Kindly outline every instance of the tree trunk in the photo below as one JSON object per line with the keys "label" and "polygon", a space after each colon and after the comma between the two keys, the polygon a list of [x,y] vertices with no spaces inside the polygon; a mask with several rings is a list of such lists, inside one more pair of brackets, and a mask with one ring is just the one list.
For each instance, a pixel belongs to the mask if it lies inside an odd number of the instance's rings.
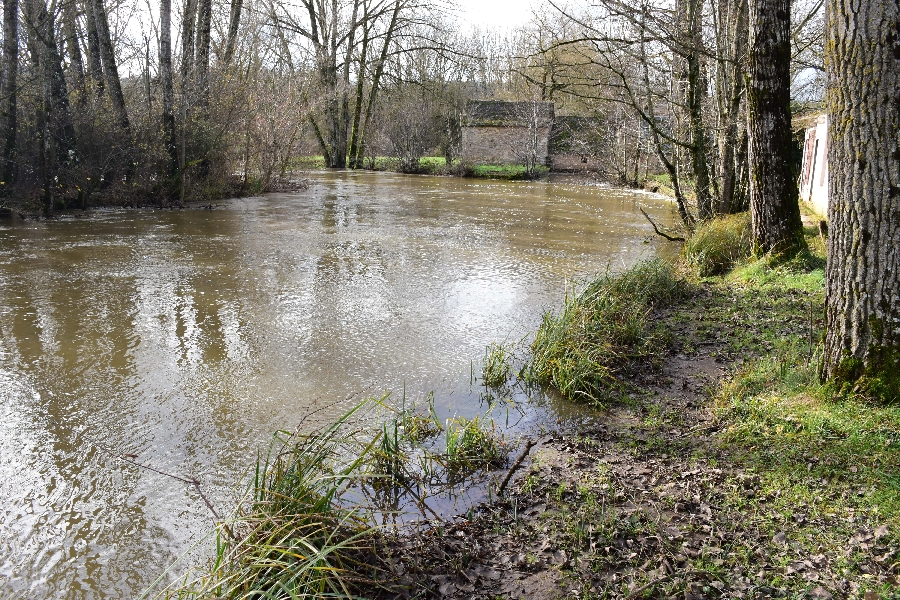
{"label": "tree trunk", "polygon": [[710,179],[707,155],[708,150],[703,113],[703,101],[706,87],[701,74],[702,34],[701,26],[703,5],[703,0],[689,0],[688,5],[687,25],[688,29],[687,35],[689,43],[687,50],[688,89],[687,94],[691,144],[690,148],[692,168],[695,180],[695,188],[698,211],[697,216],[700,221],[707,221],[713,217],[713,204],[710,188]]}
{"label": "tree trunk", "polygon": [[239,29],[242,6],[242,0],[231,0],[229,28],[228,33],[224,58],[224,64],[227,66],[231,64],[234,55]]}
{"label": "tree trunk", "polygon": [[748,125],[749,136],[750,198],[752,221],[752,246],[757,255],[773,252],[791,254],[804,246],[797,183],[791,171],[792,135],[789,106],[790,98],[790,0],[751,0],[749,10],[750,36],[749,42]]}
{"label": "tree trunk", "polygon": [[105,91],[103,70],[99,39],[97,33],[97,27],[93,7],[93,0],[84,0],[84,5],[87,23],[86,34],[88,50],[89,64],[89,73],[95,87],[98,100],[103,97]]}
{"label": "tree trunk", "polygon": [[381,53],[372,79],[369,96],[367,103],[365,117],[360,128],[360,131],[357,155],[358,159],[364,156],[366,136],[366,132],[371,120],[376,98],[378,93],[381,79],[387,59],[390,44],[392,40],[397,26],[402,4],[401,0],[395,0],[390,22],[386,31]]}
{"label": "tree trunk", "polygon": [[197,0],[185,0],[184,11],[182,21],[182,45],[181,76],[182,94],[187,99],[189,93],[190,83],[193,77],[195,17],[197,5]]}
{"label": "tree trunk", "polygon": [[369,41],[368,4],[364,5],[363,26],[363,34],[358,65],[358,70],[353,121],[351,132],[351,138],[349,152],[350,168],[357,169],[361,167],[361,159],[359,150],[360,138],[360,131],[362,116],[362,109],[364,102],[364,93],[365,73]]}
{"label": "tree trunk", "polygon": [[723,87],[720,93],[728,95],[728,105],[724,115],[726,121],[725,130],[721,145],[722,183],[717,210],[718,214],[732,214],[740,211],[740,203],[736,198],[740,167],[738,161],[740,154],[738,146],[740,134],[741,111],[743,100],[745,74],[744,69],[744,56],[747,37],[743,33],[747,26],[747,0],[739,0],[734,20],[734,26],[730,28],[732,41],[731,50],[731,64],[721,66],[729,71],[728,85]]}
{"label": "tree trunk", "polygon": [[64,0],[62,8],[64,26],[65,44],[68,55],[72,77],[73,86],[77,91],[76,101],[80,103],[86,99],[83,96],[85,74],[83,60],[79,40],[77,26],[77,13],[75,0]]}
{"label": "tree trunk", "polygon": [[162,120],[163,140],[166,148],[167,160],[164,174],[167,179],[172,180],[176,177],[178,169],[178,160],[174,110],[174,93],[171,42],[171,0],[160,0],[160,40],[159,44],[160,78],[162,90]]}
{"label": "tree trunk", "polygon": [[5,195],[15,181],[17,172],[16,165],[17,121],[17,82],[19,53],[18,38],[18,0],[3,0],[3,48],[2,79],[0,79],[0,128],[2,128],[3,158],[3,182],[0,186],[0,190]]}
{"label": "tree trunk", "polygon": [[195,62],[197,91],[197,103],[202,107],[207,107],[209,96],[209,83],[208,78],[210,62],[211,34],[211,22],[212,4],[211,0],[199,0],[197,17],[196,58]]}
{"label": "tree trunk", "polygon": [[117,67],[114,50],[108,25],[108,19],[102,0],[89,0],[93,11],[99,45],[99,49],[102,60],[106,85],[113,108],[120,126],[129,142],[131,138],[131,128]]}
{"label": "tree trunk", "polygon": [[829,226],[826,295],[826,331],[823,376],[842,384],[858,382],[861,390],[889,401],[900,401],[900,225],[900,44],[900,5],[894,0],[829,0],[826,48],[827,102],[829,134],[827,158],[829,165]]}

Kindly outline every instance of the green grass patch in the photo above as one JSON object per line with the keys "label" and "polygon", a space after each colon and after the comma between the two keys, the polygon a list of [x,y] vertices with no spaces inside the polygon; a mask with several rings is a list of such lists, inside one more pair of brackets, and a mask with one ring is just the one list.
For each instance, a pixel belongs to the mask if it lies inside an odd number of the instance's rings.
{"label": "green grass patch", "polygon": [[486,348],[485,356],[482,365],[482,378],[484,385],[494,388],[500,387],[507,382],[511,373],[511,366],[510,362],[511,356],[509,351],[504,345],[493,343]]}
{"label": "green grass patch", "polygon": [[549,173],[549,168],[542,166],[536,167],[533,175],[529,175],[527,168],[523,165],[516,165],[512,164],[502,165],[479,164],[470,166],[464,169],[464,175],[468,177],[488,179],[515,180],[525,180],[532,179],[544,176]]}
{"label": "green grass patch", "polygon": [[531,346],[531,356],[523,371],[526,382],[552,387],[569,399],[595,402],[604,400],[612,390],[621,390],[620,375],[637,360],[649,358],[668,345],[667,332],[649,322],[648,315],[652,307],[666,305],[683,296],[687,288],[685,281],[679,277],[670,263],[659,258],[639,263],[620,275],[605,274],[590,282],[581,293],[566,298],[563,309],[558,313],[546,313]]}
{"label": "green grass patch", "polygon": [[683,250],[684,260],[695,272],[700,277],[705,277],[722,274],[750,256],[752,249],[751,244],[750,213],[740,213],[740,214],[718,217],[706,223],[701,224],[685,243]]}

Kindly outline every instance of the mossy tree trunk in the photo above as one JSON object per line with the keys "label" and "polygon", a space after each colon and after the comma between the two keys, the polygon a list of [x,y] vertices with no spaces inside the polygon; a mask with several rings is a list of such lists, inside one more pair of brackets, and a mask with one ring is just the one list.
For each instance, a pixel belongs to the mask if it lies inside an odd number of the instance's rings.
{"label": "mossy tree trunk", "polygon": [[750,182],[750,198],[754,252],[759,255],[770,252],[791,253],[803,247],[802,224],[799,209],[799,194],[796,181],[791,171],[792,135],[790,112],[790,0],[751,0],[749,4],[748,111]]}
{"label": "mossy tree trunk", "polygon": [[900,400],[900,235],[900,4],[895,0],[828,0],[826,54],[827,89],[826,99],[829,116],[829,227],[826,296],[826,332],[823,377],[842,383],[858,382],[865,391],[888,400]]}

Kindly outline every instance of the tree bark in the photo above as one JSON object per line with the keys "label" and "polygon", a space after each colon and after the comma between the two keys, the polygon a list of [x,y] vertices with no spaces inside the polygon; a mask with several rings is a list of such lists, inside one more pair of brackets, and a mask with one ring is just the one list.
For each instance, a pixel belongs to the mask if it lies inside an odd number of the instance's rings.
{"label": "tree bark", "polygon": [[160,41],[159,45],[160,79],[162,90],[162,120],[163,138],[166,149],[167,160],[164,172],[166,178],[171,180],[176,177],[178,169],[178,160],[174,110],[174,93],[172,59],[171,42],[171,0],[160,0]]}
{"label": "tree bark", "polygon": [[210,62],[212,0],[199,0],[197,16],[196,53],[195,63],[197,90],[197,102],[202,107],[207,106],[209,97],[209,83],[208,78]]}
{"label": "tree bark", "polygon": [[827,12],[826,68],[827,78],[826,104],[829,116],[828,160],[829,164],[829,225],[826,295],[826,331],[823,376],[841,383],[859,382],[864,391],[891,401],[900,400],[900,224],[900,48],[900,5],[894,0],[829,0]]}
{"label": "tree bark", "polygon": [[74,88],[78,91],[76,98],[77,102],[83,102],[85,99],[83,95],[85,72],[84,71],[84,64],[79,41],[77,26],[77,13],[75,0],[64,0],[62,10],[64,26],[65,44],[68,55]]}
{"label": "tree bark", "polygon": [[790,98],[790,0],[751,0],[749,8],[750,37],[749,42],[748,124],[749,138],[750,194],[753,246],[754,252],[759,255],[771,252],[791,254],[804,246],[797,183],[791,171],[792,135],[789,106]]}
{"label": "tree bark", "polygon": [[130,122],[118,72],[111,36],[109,31],[107,14],[103,4],[103,0],[89,0],[93,11],[105,79],[107,89],[117,120],[125,135],[127,140],[131,140],[131,131]]}
{"label": "tree bark", "polygon": [[3,0],[3,51],[2,76],[0,80],[0,124],[2,128],[3,158],[3,183],[0,190],[5,195],[15,181],[17,172],[15,156],[17,137],[17,83],[19,52],[18,39],[18,0]]}
{"label": "tree bark", "polygon": [[86,16],[86,34],[88,50],[88,61],[90,77],[94,84],[96,90],[97,98],[102,98],[105,92],[103,69],[99,38],[98,39],[96,21],[93,8],[93,0],[84,0],[84,5]]}
{"label": "tree bark", "polygon": [[686,35],[688,43],[686,55],[688,82],[687,98],[691,141],[690,149],[692,168],[695,180],[695,189],[699,221],[709,221],[714,215],[712,196],[710,190],[710,177],[707,157],[708,150],[703,113],[703,101],[706,87],[701,74],[702,33],[701,22],[703,7],[703,0],[688,0],[687,29]]}
{"label": "tree bark", "polygon": [[242,0],[231,0],[229,28],[228,33],[224,58],[224,64],[227,66],[231,64],[234,54],[239,30],[242,7]]}

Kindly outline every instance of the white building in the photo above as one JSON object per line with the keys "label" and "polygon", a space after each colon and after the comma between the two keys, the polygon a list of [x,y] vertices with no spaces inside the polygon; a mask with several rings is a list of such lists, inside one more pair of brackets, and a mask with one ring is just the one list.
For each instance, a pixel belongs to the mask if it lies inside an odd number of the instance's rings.
{"label": "white building", "polygon": [[827,219],[828,201],[828,164],[827,147],[828,125],[827,116],[823,114],[816,118],[814,122],[807,128],[803,152],[803,161],[799,185],[801,199],[810,204],[817,213]]}

